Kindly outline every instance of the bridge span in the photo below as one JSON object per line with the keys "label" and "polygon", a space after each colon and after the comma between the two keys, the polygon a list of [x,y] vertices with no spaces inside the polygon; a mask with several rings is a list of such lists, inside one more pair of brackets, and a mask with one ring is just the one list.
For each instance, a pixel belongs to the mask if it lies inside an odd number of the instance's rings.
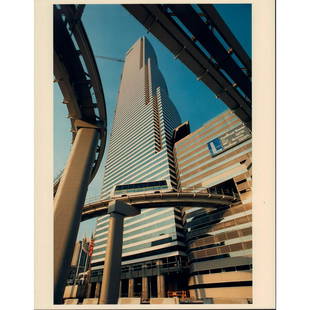
{"label": "bridge span", "polygon": [[107,200],[100,200],[83,205],[81,222],[99,216],[106,215],[108,212],[109,205],[113,203],[115,200],[120,201],[139,209],[154,208],[179,207],[201,207],[213,209],[218,208],[224,205],[229,205],[238,200],[236,196],[196,192],[168,192],[164,193],[139,194]]}

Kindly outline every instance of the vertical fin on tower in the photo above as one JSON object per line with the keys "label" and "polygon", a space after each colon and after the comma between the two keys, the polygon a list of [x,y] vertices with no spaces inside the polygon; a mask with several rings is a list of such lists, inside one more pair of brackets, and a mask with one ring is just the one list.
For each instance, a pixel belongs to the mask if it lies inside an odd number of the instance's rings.
{"label": "vertical fin on tower", "polygon": [[161,131],[160,124],[160,119],[158,105],[158,98],[156,94],[153,98],[153,111],[154,129],[155,147],[155,151],[156,153],[160,151],[161,151],[162,147]]}

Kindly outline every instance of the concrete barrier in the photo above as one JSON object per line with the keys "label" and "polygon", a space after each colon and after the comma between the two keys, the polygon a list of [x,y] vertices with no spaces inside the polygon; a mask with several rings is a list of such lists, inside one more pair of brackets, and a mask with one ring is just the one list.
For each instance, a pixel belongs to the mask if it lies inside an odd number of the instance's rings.
{"label": "concrete barrier", "polygon": [[248,304],[248,302],[246,298],[213,298],[213,304]]}
{"label": "concrete barrier", "polygon": [[72,298],[77,297],[78,285],[73,285],[75,286],[70,285],[68,286],[66,286],[65,289],[64,293],[63,298]]}
{"label": "concrete barrier", "polygon": [[98,300],[100,299],[97,298],[84,298],[83,303],[84,304],[98,304]]}
{"label": "concrete barrier", "polygon": [[78,304],[78,299],[66,299],[64,302],[64,304]]}
{"label": "concrete barrier", "polygon": [[141,299],[139,298],[131,298],[123,297],[118,299],[118,304],[139,304],[141,303]]}
{"label": "concrete barrier", "polygon": [[179,298],[177,297],[173,297],[171,298],[151,298],[150,300],[150,304],[179,304]]}

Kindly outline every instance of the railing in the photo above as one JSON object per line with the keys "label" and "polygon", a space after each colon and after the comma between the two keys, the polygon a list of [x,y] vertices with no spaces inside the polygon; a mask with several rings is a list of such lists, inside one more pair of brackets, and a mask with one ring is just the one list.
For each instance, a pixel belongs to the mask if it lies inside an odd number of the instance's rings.
{"label": "railing", "polygon": [[[197,192],[198,193],[217,194],[222,195],[230,195],[237,198],[239,196],[238,193],[232,190],[228,192],[227,192],[223,190],[216,189],[212,189],[205,187],[198,187],[192,186],[194,187],[187,187],[179,188],[177,191],[177,192],[184,193],[188,192],[193,193]],[[100,195],[94,195],[96,196],[91,196],[86,198],[85,203],[85,205],[92,203],[101,201],[102,199]],[[171,192],[176,192],[175,190],[171,190]],[[143,191],[141,191],[141,194],[143,194]],[[139,191],[135,192],[138,193],[138,192]]]}

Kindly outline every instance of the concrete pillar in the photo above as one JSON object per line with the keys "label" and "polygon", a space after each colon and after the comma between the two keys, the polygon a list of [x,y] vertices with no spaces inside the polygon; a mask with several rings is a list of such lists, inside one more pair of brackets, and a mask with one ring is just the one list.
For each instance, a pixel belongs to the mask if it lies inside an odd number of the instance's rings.
{"label": "concrete pillar", "polygon": [[134,279],[132,278],[133,279],[129,279],[128,284],[128,297],[134,297]]}
{"label": "concrete pillar", "polygon": [[142,300],[148,299],[149,297],[148,281],[148,277],[142,277],[142,291],[141,296]]}
{"label": "concrete pillar", "polygon": [[108,239],[107,243],[105,261],[103,275],[103,279],[99,303],[106,304],[116,304],[118,300],[120,281],[121,258],[122,248],[123,224],[124,215],[112,212],[110,215]]}
{"label": "concrete pillar", "polygon": [[95,158],[97,144],[99,136],[98,132],[96,128],[79,128],[76,135],[70,154],[54,199],[54,303],[59,304],[63,303],[62,297],[73,253],[75,243],[79,227],[82,209],[86,196],[92,165]]}
{"label": "concrete pillar", "polygon": [[90,298],[91,296],[91,292],[92,284],[90,281],[87,285],[86,296],[86,298]]}
{"label": "concrete pillar", "polygon": [[100,297],[100,293],[101,283],[99,282],[96,283],[95,294],[95,298],[99,298]]}
{"label": "concrete pillar", "polygon": [[[158,274],[157,277],[157,296],[158,298],[162,298],[166,297],[165,288],[165,276],[161,274]],[[162,261],[158,260],[157,263],[158,266],[160,266],[162,265]]]}
{"label": "concrete pillar", "polygon": [[119,293],[119,299],[121,297],[122,293],[122,280],[120,280],[120,284]]}
{"label": "concrete pillar", "polygon": [[163,275],[158,275],[157,278],[157,292],[158,292],[157,294],[159,298],[163,298],[166,297],[165,288],[165,276]]}
{"label": "concrete pillar", "polygon": [[109,205],[108,212],[110,215],[109,224],[108,239],[106,248],[105,259],[101,292],[99,300],[99,304],[117,304],[119,295],[120,280],[121,272],[121,258],[122,254],[123,232],[123,222],[125,216],[129,216],[138,215],[141,211],[121,201],[115,201]]}

